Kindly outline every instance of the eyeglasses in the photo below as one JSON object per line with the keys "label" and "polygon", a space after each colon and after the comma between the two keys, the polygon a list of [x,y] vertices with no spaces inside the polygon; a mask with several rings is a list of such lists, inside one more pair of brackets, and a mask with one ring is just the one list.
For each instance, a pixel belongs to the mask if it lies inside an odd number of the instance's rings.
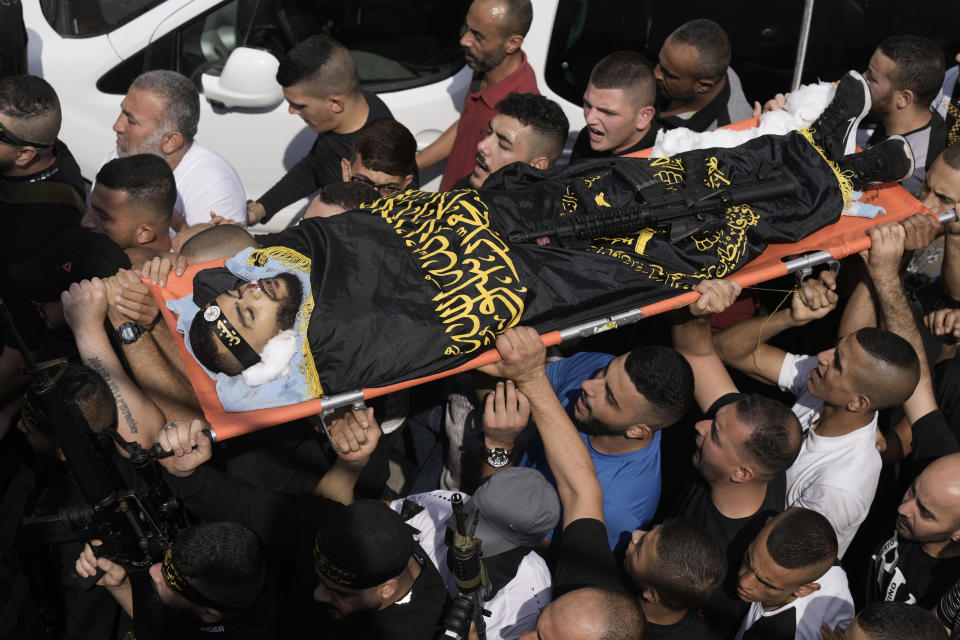
{"label": "eyeglasses", "polygon": [[54,143],[39,143],[28,141],[14,134],[1,124],[0,125],[0,143],[10,146],[17,147],[24,147],[28,146],[40,149],[44,149],[52,147]]}
{"label": "eyeglasses", "polygon": [[402,189],[401,185],[395,183],[379,184],[375,183],[365,176],[352,176],[349,180],[353,183],[358,183],[366,185],[374,189],[382,196],[388,196],[393,195]]}

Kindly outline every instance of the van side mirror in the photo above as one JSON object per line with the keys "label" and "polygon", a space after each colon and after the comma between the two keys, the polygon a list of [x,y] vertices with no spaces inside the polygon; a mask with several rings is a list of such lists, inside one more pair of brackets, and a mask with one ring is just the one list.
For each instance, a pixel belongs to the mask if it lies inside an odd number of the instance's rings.
{"label": "van side mirror", "polygon": [[266,50],[243,47],[238,47],[231,52],[219,76],[208,73],[202,73],[201,80],[204,95],[212,104],[229,108],[269,108],[280,102],[283,98],[282,89],[275,78],[279,63],[276,57]]}

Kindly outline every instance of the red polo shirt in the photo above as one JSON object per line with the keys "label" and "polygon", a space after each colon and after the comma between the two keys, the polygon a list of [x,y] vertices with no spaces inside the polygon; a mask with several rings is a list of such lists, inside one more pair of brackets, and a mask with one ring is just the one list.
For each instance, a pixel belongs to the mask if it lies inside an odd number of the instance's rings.
{"label": "red polo shirt", "polygon": [[457,133],[446,167],[440,191],[448,191],[454,183],[470,174],[474,168],[477,146],[486,134],[489,121],[496,112],[495,107],[498,102],[512,92],[539,94],[534,71],[527,61],[525,54],[521,51],[522,63],[515,71],[498,83],[488,87],[482,91],[478,91],[480,84],[480,73],[475,73],[462,110]]}

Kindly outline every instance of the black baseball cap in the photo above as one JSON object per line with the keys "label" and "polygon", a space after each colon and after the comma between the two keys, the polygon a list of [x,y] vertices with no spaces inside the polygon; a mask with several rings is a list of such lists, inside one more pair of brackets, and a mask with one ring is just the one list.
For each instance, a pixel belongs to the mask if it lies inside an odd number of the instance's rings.
{"label": "black baseball cap", "polygon": [[415,548],[412,528],[408,526],[398,514],[381,501],[373,500],[362,500],[349,505],[328,521],[316,536],[314,548],[314,563],[317,570],[328,579],[337,584],[354,589],[363,589],[378,585],[399,575],[406,568]]}
{"label": "black baseball cap", "polygon": [[56,302],[62,293],[73,283],[96,277],[104,278],[116,274],[119,269],[132,267],[125,252],[107,236],[82,228],[77,228],[65,232],[53,239],[39,255],[11,266],[9,272],[14,284],[28,299],[38,302]]}

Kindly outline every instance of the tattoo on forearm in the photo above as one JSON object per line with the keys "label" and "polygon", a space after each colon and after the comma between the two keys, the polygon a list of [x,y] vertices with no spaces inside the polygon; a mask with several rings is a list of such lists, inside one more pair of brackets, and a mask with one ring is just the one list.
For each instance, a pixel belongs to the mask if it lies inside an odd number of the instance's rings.
{"label": "tattoo on forearm", "polygon": [[98,373],[103,378],[115,399],[118,409],[126,422],[132,434],[138,433],[137,424],[128,405],[121,395],[119,387],[108,372],[98,357],[92,357],[87,359],[88,365]]}

